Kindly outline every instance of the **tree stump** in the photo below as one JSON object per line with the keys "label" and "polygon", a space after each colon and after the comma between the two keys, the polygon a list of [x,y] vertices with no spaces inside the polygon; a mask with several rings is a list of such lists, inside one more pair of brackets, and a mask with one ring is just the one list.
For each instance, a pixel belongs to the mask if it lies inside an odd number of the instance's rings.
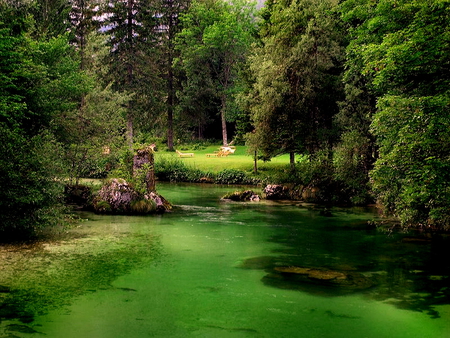
{"label": "tree stump", "polygon": [[133,159],[133,175],[136,176],[144,170],[145,171],[145,177],[144,179],[147,193],[156,192],[156,181],[154,169],[154,153],[156,150],[156,145],[152,143],[152,145],[145,147],[141,149],[137,150],[136,154]]}

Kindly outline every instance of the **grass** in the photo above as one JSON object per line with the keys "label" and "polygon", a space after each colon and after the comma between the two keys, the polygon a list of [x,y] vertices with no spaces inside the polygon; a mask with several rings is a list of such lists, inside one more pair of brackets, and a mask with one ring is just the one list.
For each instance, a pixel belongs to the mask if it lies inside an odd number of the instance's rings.
{"label": "grass", "polygon": [[[237,169],[249,173],[253,173],[254,162],[253,157],[247,153],[247,146],[236,146],[236,150],[234,154],[231,154],[226,157],[214,157],[216,156],[207,157],[207,155],[219,150],[220,145],[213,145],[200,150],[187,149],[183,148],[182,152],[187,153],[187,152],[194,153],[194,157],[185,157],[179,158],[175,152],[156,152],[156,159],[158,156],[165,157],[174,157],[178,158],[188,165],[201,170],[216,173],[226,169]],[[258,171],[265,172],[279,170],[288,169],[289,165],[289,155],[285,154],[274,158],[268,162],[258,161]],[[300,158],[295,158],[297,162]]]}

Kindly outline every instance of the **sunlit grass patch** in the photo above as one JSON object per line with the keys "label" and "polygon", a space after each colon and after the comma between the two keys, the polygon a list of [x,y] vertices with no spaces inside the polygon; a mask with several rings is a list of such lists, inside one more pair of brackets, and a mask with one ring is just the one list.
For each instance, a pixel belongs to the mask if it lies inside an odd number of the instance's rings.
{"label": "sunlit grass patch", "polygon": [[[190,152],[194,153],[194,157],[180,157],[174,152],[158,152],[156,155],[156,160],[157,162],[157,157],[178,158],[184,162],[187,165],[200,170],[204,171],[217,173],[225,169],[232,169],[241,170],[247,172],[253,172],[254,168],[254,159],[252,155],[247,152],[247,146],[236,146],[236,150],[234,154],[231,154],[225,157],[207,156],[207,154],[212,154],[220,149],[220,145],[213,145],[202,149],[187,149],[183,148],[183,152]],[[275,170],[281,170],[289,166],[289,154],[285,154],[276,157],[267,162],[258,161],[258,171],[265,172]],[[301,160],[300,156],[296,157],[296,161]]]}

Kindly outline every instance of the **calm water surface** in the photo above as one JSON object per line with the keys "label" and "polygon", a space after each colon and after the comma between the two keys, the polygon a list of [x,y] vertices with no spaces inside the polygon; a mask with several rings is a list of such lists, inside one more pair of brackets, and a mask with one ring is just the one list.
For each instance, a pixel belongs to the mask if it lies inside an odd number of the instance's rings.
{"label": "calm water surface", "polygon": [[[330,215],[312,206],[270,202],[236,203],[220,201],[220,196],[236,188],[228,187],[159,184],[158,191],[177,206],[170,214],[146,217],[101,216],[90,213],[80,213],[84,221],[76,228],[54,240],[29,245],[0,247],[0,337],[98,338],[137,337],[353,337],[417,337],[450,338],[449,240],[442,236],[430,238],[408,234],[387,233],[368,226],[367,221],[377,217],[374,209],[332,209]],[[309,268],[313,276],[295,273]]]}

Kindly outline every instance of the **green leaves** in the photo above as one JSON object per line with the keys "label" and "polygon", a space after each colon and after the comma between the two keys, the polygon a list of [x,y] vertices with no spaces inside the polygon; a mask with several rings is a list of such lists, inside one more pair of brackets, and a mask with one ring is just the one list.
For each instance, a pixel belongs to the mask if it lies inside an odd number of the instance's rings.
{"label": "green leaves", "polygon": [[[181,17],[183,28],[176,38],[176,48],[180,53],[180,58],[174,61],[186,75],[186,81],[184,85],[184,89],[180,94],[182,101],[187,102],[197,101],[209,102],[216,113],[220,112],[222,123],[222,137],[225,145],[227,141],[226,121],[232,120],[230,116],[233,108],[233,95],[237,90],[238,71],[245,60],[250,46],[253,41],[253,35],[255,28],[255,23],[253,17],[253,6],[244,1],[237,1],[230,3],[220,0],[193,1],[188,12]],[[196,115],[195,122],[199,125],[205,124],[206,115]],[[183,107],[186,113],[190,113],[189,107]],[[205,112],[203,107],[198,107]]]}
{"label": "green leaves", "polygon": [[252,147],[259,149],[267,158],[288,152],[316,152],[322,145],[331,143],[331,119],[337,112],[337,101],[340,95],[340,71],[343,59],[343,34],[333,13],[334,1],[325,1],[319,2],[298,0],[290,2],[270,2],[264,13],[264,21],[262,25],[262,46],[256,46],[250,60],[250,70],[254,75],[253,87],[248,96],[249,105],[256,133],[261,133],[260,137],[253,136],[249,139],[262,142]]}
{"label": "green leaves", "polygon": [[432,97],[409,97],[387,96],[379,101],[379,111],[375,116],[372,128],[380,146],[380,156],[371,175],[373,182],[373,187],[383,205],[389,210],[400,217],[404,225],[417,225],[446,227],[450,226],[447,222],[450,214],[441,219],[434,219],[435,210],[440,209],[439,214],[443,215],[442,211],[447,207],[449,199],[450,183],[450,103],[449,97],[441,95]]}
{"label": "green leaves", "polygon": [[[347,69],[346,76],[348,101],[342,105],[340,121],[368,121],[367,116],[372,120],[370,129],[377,142],[379,156],[370,175],[372,187],[378,200],[388,214],[393,214],[399,217],[403,225],[449,228],[449,193],[450,146],[449,142],[450,72],[449,62],[450,56],[449,24],[450,20],[450,2],[446,0],[405,0],[393,2],[386,0],[370,1],[359,1],[347,0],[341,5],[342,17],[350,25],[351,41],[348,48]],[[374,113],[373,96],[376,96],[377,105]]]}

